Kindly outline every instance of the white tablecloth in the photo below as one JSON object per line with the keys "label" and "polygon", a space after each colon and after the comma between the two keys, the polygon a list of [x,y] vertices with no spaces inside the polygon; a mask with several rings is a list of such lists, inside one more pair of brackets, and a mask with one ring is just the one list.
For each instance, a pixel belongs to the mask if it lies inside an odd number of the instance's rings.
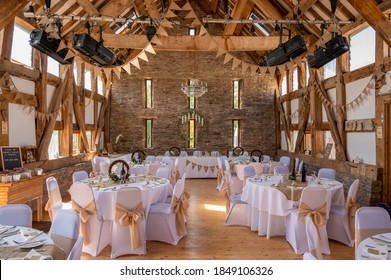
{"label": "white tablecloth", "polygon": [[[242,201],[248,202],[248,214],[250,218],[250,226],[252,231],[258,231],[258,234],[262,236],[266,235],[268,239],[273,236],[280,236],[285,235],[285,218],[289,215],[290,211],[298,202],[288,200],[284,194],[275,188],[271,187],[273,184],[277,186],[280,180],[280,176],[269,176],[266,182],[265,175],[258,176],[264,180],[260,181],[257,181],[250,178],[247,182],[241,197]],[[327,213],[329,212],[331,203],[340,205],[344,205],[344,195],[342,183],[324,179],[326,180],[320,180],[320,184],[315,183],[309,183],[309,187],[317,185],[326,187],[327,192],[327,198],[328,206]]]}
{"label": "white tablecloth", "polygon": [[185,157],[178,157],[178,170],[181,177],[185,171],[186,173],[186,178],[216,178],[217,174],[218,166],[216,157],[200,157],[189,156]]}
{"label": "white tablecloth", "polygon": [[391,232],[389,233],[385,233],[373,236],[374,238],[378,238],[387,242],[382,242],[378,240],[374,240],[370,237],[365,239],[358,245],[356,253],[356,259],[359,260],[377,259],[378,258],[376,255],[372,255],[368,253],[368,248],[375,249],[380,249],[379,245],[387,246],[387,260],[391,260]]}
{"label": "white tablecloth", "polygon": [[[243,180],[244,178],[244,168],[250,164],[237,164],[234,166],[234,170],[240,180]],[[253,163],[253,166],[257,175],[263,174],[263,164],[261,163]]]}

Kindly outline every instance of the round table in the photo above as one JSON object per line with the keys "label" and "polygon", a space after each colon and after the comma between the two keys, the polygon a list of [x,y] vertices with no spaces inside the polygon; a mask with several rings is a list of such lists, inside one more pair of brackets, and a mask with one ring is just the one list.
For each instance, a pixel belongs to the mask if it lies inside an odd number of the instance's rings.
{"label": "round table", "polygon": [[[384,259],[391,260],[391,232],[389,233],[385,233],[372,236],[361,241],[358,246],[356,252],[356,260]],[[370,255],[370,252],[375,253]]]}

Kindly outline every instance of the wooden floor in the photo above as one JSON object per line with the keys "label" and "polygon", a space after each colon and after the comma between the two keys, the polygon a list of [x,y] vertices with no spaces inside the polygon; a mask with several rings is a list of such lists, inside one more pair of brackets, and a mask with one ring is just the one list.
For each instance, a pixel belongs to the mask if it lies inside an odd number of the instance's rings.
{"label": "wooden floor", "polygon": [[[290,260],[302,260],[302,255],[296,255],[290,245],[285,239],[285,237],[274,237],[267,239],[258,235],[246,227],[234,226],[224,227],[225,211],[225,204],[224,197],[216,189],[216,179],[187,179],[185,187],[187,191],[191,193],[190,206],[188,213],[187,224],[188,235],[182,239],[177,246],[174,246],[160,242],[151,241],[147,241],[147,254],[143,256],[128,255],[117,258],[123,260],[127,259],[144,260],[219,260],[229,259],[230,260]],[[324,259],[331,260],[350,260],[354,259],[354,249],[340,243],[330,240],[331,255],[327,256],[325,254]],[[107,246],[98,257],[93,257],[83,252],[82,259],[87,260],[91,259],[96,260],[109,260],[111,247]],[[44,223],[34,223],[34,227],[48,228],[48,222]]]}

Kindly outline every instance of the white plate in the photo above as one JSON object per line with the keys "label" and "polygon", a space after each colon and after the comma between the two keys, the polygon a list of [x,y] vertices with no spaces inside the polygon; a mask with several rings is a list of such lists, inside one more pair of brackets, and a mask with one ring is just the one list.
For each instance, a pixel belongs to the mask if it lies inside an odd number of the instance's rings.
{"label": "white plate", "polygon": [[388,256],[388,247],[386,246],[377,246],[374,248],[365,248],[365,250],[372,258],[382,260],[386,260]]}
{"label": "white plate", "polygon": [[29,242],[25,244],[20,245],[19,247],[23,249],[30,248],[34,248],[44,244],[46,242],[44,241],[31,241],[33,242]]}

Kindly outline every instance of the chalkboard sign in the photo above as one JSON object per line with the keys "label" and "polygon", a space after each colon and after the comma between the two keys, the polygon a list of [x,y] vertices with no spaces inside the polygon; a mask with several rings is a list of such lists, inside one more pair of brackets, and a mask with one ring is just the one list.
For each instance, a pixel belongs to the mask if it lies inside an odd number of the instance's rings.
{"label": "chalkboard sign", "polygon": [[18,168],[22,167],[22,162],[21,151],[20,147],[1,147],[1,155],[3,170],[13,170],[14,168]]}

